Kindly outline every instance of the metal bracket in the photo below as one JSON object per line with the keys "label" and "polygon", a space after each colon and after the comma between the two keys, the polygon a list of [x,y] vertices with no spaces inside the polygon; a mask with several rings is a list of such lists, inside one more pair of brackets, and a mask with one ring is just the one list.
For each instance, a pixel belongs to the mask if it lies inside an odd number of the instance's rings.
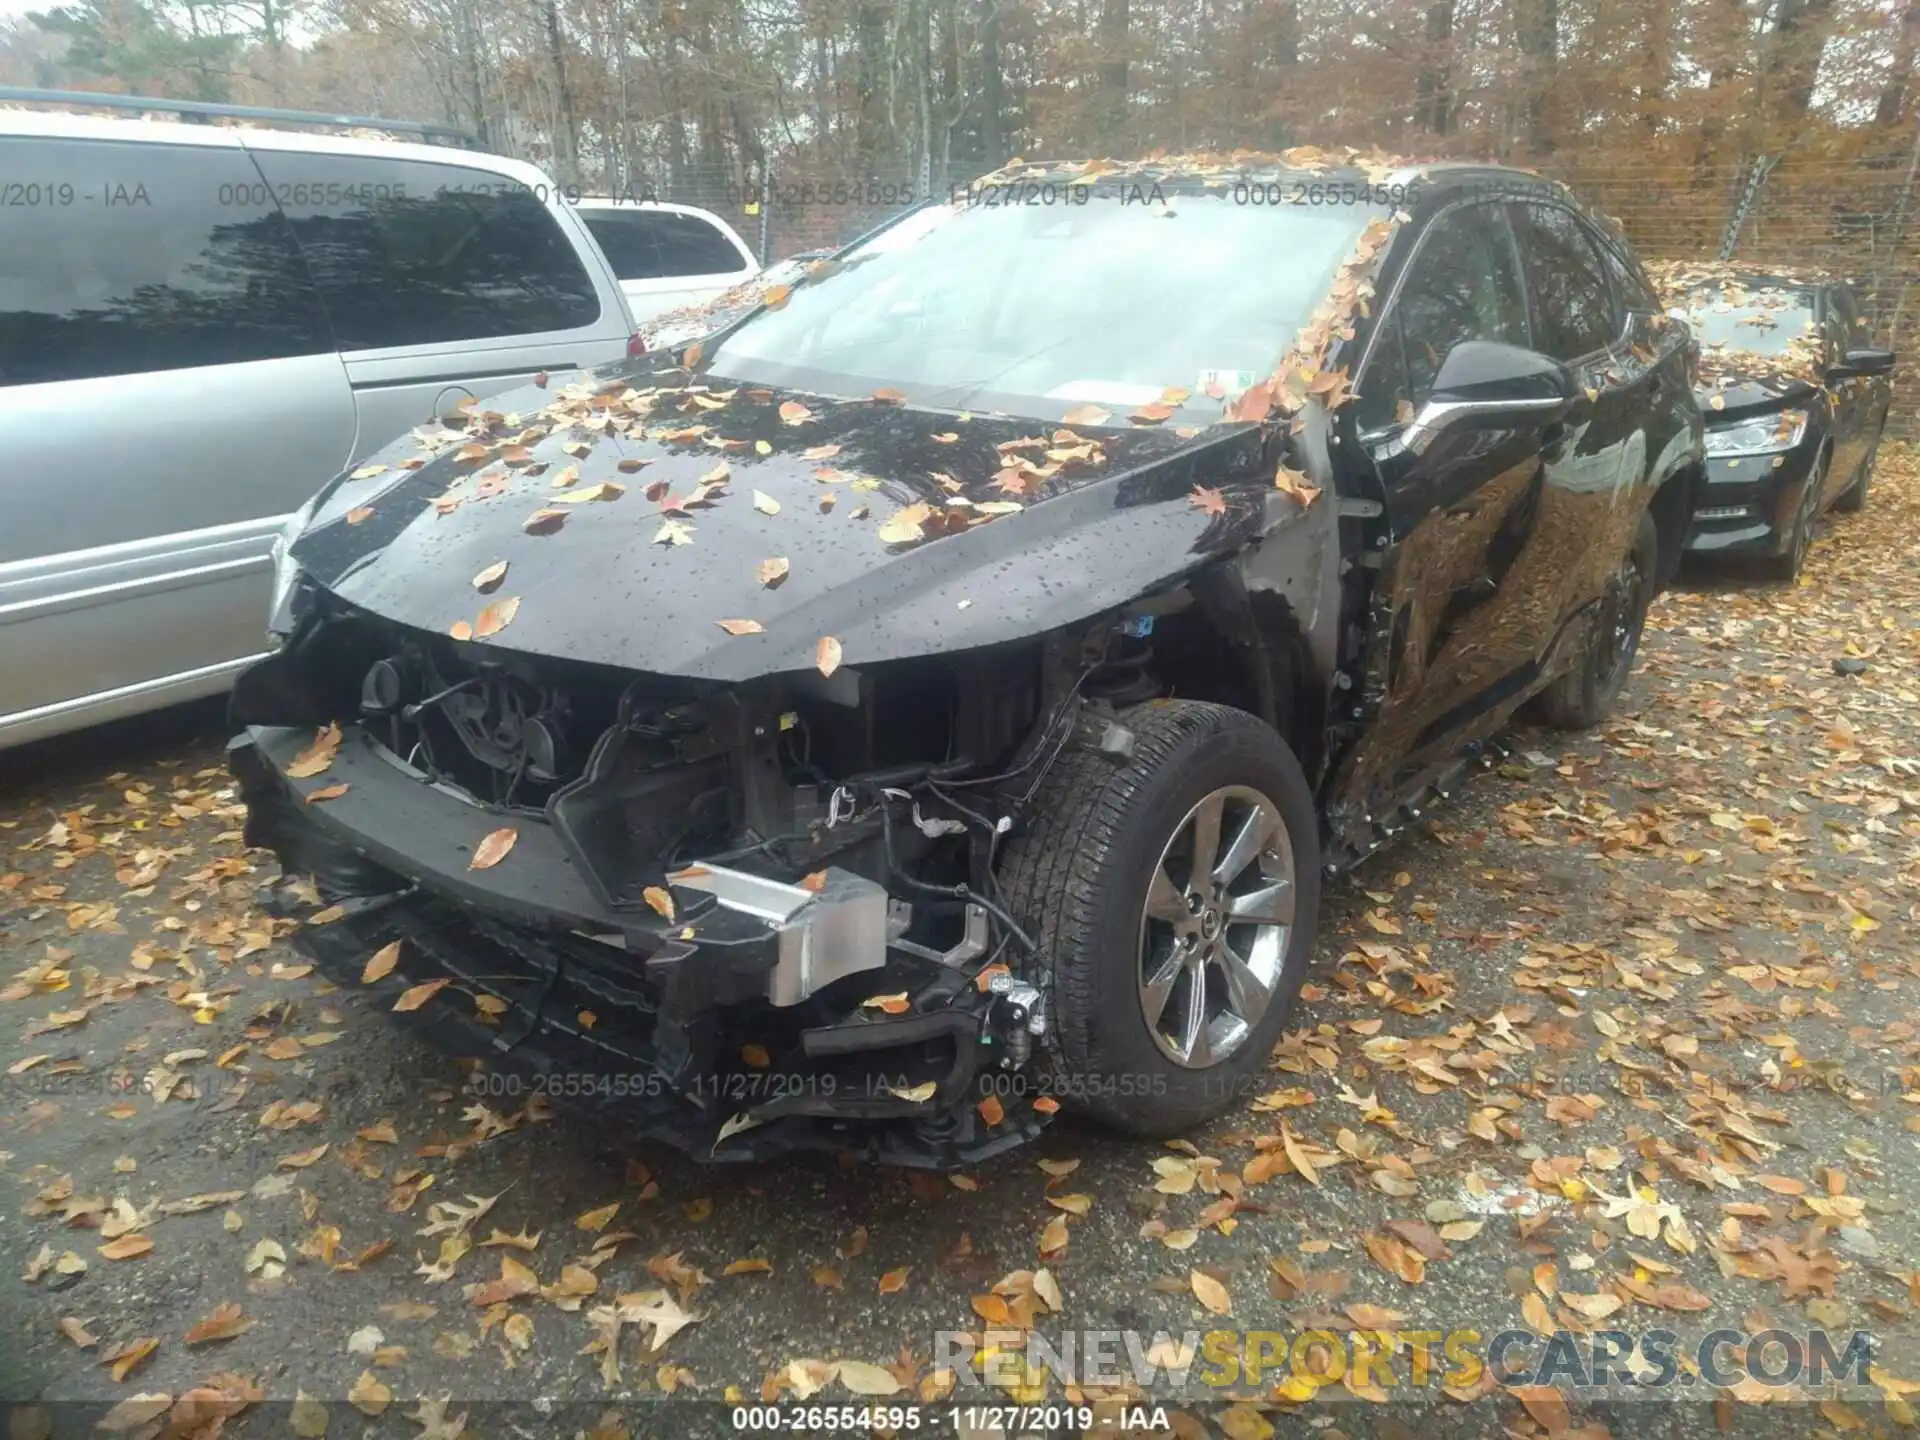
{"label": "metal bracket", "polygon": [[987,911],[981,905],[969,904],[966,908],[965,928],[961,941],[943,952],[897,936],[889,940],[890,947],[947,966],[957,968],[985,953],[988,941]]}

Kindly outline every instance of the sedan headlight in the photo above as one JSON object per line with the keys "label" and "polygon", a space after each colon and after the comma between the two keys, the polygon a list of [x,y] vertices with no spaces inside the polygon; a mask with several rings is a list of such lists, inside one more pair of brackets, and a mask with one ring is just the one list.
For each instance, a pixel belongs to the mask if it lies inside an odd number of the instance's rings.
{"label": "sedan headlight", "polygon": [[1705,436],[1706,451],[1709,456],[1729,457],[1778,453],[1793,448],[1805,435],[1810,413],[1804,409],[1793,409],[1708,429]]}

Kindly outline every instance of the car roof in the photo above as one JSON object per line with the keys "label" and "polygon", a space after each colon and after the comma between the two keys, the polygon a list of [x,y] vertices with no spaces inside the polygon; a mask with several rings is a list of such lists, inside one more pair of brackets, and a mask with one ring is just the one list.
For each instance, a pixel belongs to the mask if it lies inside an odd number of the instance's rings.
{"label": "car roof", "polygon": [[970,183],[978,187],[1030,179],[1095,183],[1158,182],[1229,183],[1238,178],[1299,178],[1325,181],[1364,178],[1371,184],[1403,184],[1416,180],[1443,189],[1495,184],[1521,190],[1532,189],[1570,199],[1570,192],[1559,182],[1522,168],[1487,162],[1422,159],[1392,155],[1384,150],[1298,146],[1275,152],[1244,150],[1158,155],[1123,162],[1109,159],[1018,159]]}
{"label": "car roof", "polygon": [[539,167],[503,156],[455,147],[388,139],[372,133],[338,135],[272,127],[266,124],[196,123],[169,117],[112,118],[0,104],[0,136],[63,138],[267,150],[408,160],[487,171],[533,186],[552,184]]}

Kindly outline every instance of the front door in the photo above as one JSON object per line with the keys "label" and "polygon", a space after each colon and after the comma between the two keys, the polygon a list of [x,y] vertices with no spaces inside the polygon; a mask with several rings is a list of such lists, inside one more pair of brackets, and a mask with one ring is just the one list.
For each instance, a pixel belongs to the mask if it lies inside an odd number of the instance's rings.
{"label": "front door", "polygon": [[1555,589],[1551,563],[1533,548],[1543,503],[1543,455],[1563,443],[1564,422],[1522,419],[1505,428],[1443,428],[1423,449],[1409,447],[1408,424],[1430,394],[1443,358],[1459,342],[1476,339],[1531,346],[1524,286],[1506,214],[1497,202],[1472,202],[1441,212],[1424,232],[1386,309],[1361,369],[1354,420],[1384,493],[1389,537],[1374,593],[1375,664],[1363,684],[1364,736],[1335,773],[1337,798],[1377,817],[1389,813],[1439,757],[1498,723],[1531,677],[1541,598]]}

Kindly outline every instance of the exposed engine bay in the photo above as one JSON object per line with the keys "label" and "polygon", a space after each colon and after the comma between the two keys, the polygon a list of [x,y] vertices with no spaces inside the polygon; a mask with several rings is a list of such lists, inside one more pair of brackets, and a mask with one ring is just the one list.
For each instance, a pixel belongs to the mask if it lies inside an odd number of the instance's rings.
{"label": "exposed engine bay", "polygon": [[[1047,1009],[1034,941],[1010,912],[995,877],[997,853],[1065,746],[1129,752],[1120,710],[1169,691],[1178,668],[1155,659],[1159,643],[1188,665],[1214,662],[1220,634],[1185,587],[1068,633],[956,655],[772,676],[738,685],[640,675],[471,644],[390,623],[321,594],[282,651],[245,676],[236,693],[233,762],[249,805],[248,839],[280,854],[279,908],[297,916],[336,906],[341,917],[297,936],[343,985],[358,989],[368,956],[400,939],[396,984],[447,978],[451,988],[413,1015],[461,1053],[485,1055],[474,1082],[499,1094],[548,1089],[576,1104],[603,1100],[639,1129],[718,1160],[818,1145],[928,1166],[963,1163],[1030,1138],[1053,1108],[1022,1079],[1044,1042]],[[508,862],[481,868],[480,842],[505,829],[514,834]],[[340,736],[322,773],[299,760]]]}

